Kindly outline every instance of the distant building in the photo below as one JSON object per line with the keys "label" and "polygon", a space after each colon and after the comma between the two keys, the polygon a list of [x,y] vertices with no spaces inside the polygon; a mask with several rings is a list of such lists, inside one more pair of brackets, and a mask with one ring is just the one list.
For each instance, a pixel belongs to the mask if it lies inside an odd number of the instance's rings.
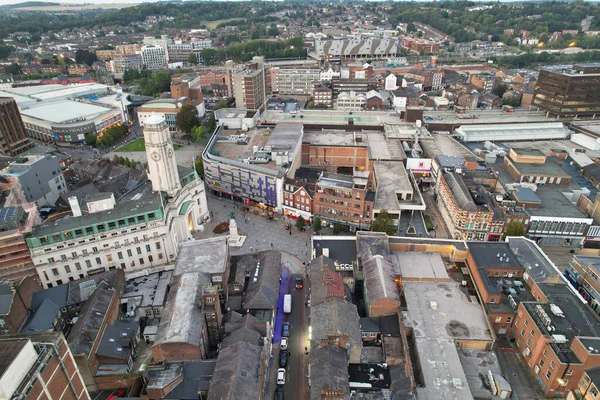
{"label": "distant building", "polygon": [[238,67],[234,69],[232,63],[228,61],[226,65],[227,70],[228,84],[231,88],[231,96],[235,97],[236,103],[236,108],[247,109],[253,109],[263,111],[266,105],[267,98],[266,75],[266,70],[264,61],[264,57],[257,56],[253,58],[252,63],[245,65],[241,68]]}
{"label": "distant building", "polygon": [[14,99],[6,97],[0,97],[0,153],[9,156],[15,156],[33,147],[34,143],[29,140],[20,112]]}
{"label": "distant building", "polygon": [[337,97],[335,104],[335,109],[342,111],[360,111],[365,109],[367,101],[366,95],[362,93],[357,93],[352,91],[348,93],[344,92],[340,93]]}
{"label": "distant building", "polygon": [[20,277],[36,274],[30,253],[25,240],[26,235],[30,233],[35,225],[39,225],[41,221],[37,207],[34,203],[19,203],[22,205],[0,208],[0,217],[2,221],[0,224],[0,278],[9,277]]}
{"label": "distant building", "polygon": [[167,67],[168,60],[167,49],[163,47],[155,46],[144,46],[141,48],[141,52],[144,65],[149,69],[158,69]]}
{"label": "distant building", "polygon": [[34,277],[31,276],[27,277],[0,281],[0,334],[5,335],[18,333],[21,327],[29,315],[32,297],[33,293],[42,289],[38,281]]}
{"label": "distant building", "polygon": [[532,105],[545,110],[551,115],[561,117],[573,117],[594,116],[600,114],[600,98],[596,96],[590,96],[589,93],[600,93],[600,82],[599,78],[600,64],[573,65],[572,71],[558,72],[542,69],[535,85]]}
{"label": "distant building", "polygon": [[158,115],[164,118],[170,131],[172,132],[177,130],[176,119],[184,104],[191,104],[197,108],[199,117],[204,116],[204,103],[202,98],[194,100],[185,99],[160,99],[152,100],[138,107],[137,112],[140,125],[143,127],[146,119],[154,115]]}
{"label": "distant building", "polygon": [[317,86],[312,89],[313,103],[314,106],[318,106],[331,107],[333,103],[332,89],[322,86]]}
{"label": "distant building", "polygon": [[326,39],[316,38],[314,42],[314,53],[317,58],[321,59],[350,58],[366,58],[370,57],[381,58],[395,57],[399,49],[399,41],[393,37],[370,37],[366,38],[348,38]]}
{"label": "distant building", "polygon": [[271,83],[273,93],[286,94],[311,94],[312,83],[320,81],[320,76],[321,70],[318,68],[271,67]]}
{"label": "distant building", "polygon": [[109,63],[110,69],[115,74],[123,73],[128,70],[139,70],[143,69],[144,65],[144,60],[142,54],[136,53],[131,53],[127,54],[117,54],[113,56]]}

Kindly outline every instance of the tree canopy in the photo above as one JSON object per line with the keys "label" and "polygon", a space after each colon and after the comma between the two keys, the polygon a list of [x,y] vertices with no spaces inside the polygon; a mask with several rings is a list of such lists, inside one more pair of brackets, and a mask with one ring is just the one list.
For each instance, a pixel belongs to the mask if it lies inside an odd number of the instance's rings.
{"label": "tree canopy", "polygon": [[374,232],[382,232],[386,233],[390,236],[396,234],[396,228],[393,220],[389,213],[385,210],[381,210],[375,218],[374,218],[370,229]]}
{"label": "tree canopy", "polygon": [[177,128],[186,133],[190,133],[196,127],[198,123],[198,111],[195,106],[190,104],[186,104],[181,107],[179,112],[176,117],[176,124]]}
{"label": "tree canopy", "polygon": [[525,227],[524,225],[521,221],[517,220],[512,220],[512,221],[506,224],[505,227],[503,238],[509,236],[524,236],[525,234]]}

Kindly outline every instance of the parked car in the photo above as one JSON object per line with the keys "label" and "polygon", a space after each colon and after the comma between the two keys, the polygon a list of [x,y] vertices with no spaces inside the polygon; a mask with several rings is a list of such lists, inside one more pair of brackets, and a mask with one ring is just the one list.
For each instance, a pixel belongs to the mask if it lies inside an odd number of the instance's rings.
{"label": "parked car", "polygon": [[295,288],[298,289],[302,289],[303,285],[303,279],[299,277],[295,279]]}
{"label": "parked car", "polygon": [[285,337],[289,337],[290,333],[290,323],[288,322],[284,322],[283,325],[282,332],[282,336]]}
{"label": "parked car", "polygon": [[288,338],[286,337],[282,337],[280,344],[280,350],[287,350],[288,346]]}
{"label": "parked car", "polygon": [[283,400],[284,398],[284,393],[283,388],[277,388],[275,392],[274,399],[277,400]]}
{"label": "parked car", "polygon": [[280,367],[286,367],[287,363],[287,350],[282,350],[284,351],[280,351],[279,358],[279,363]]}
{"label": "parked car", "polygon": [[284,385],[286,381],[286,370],[283,368],[279,368],[277,371],[277,384],[280,385]]}

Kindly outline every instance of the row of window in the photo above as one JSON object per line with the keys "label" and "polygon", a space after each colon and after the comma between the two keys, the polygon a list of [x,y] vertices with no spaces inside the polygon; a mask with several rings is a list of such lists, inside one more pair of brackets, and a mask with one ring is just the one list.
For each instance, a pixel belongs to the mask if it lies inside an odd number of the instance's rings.
{"label": "row of window", "polygon": [[[89,255],[89,251],[87,249],[83,249],[81,255],[85,257]],[[55,258],[50,256],[47,260],[49,264],[55,263]],[[145,245],[145,249],[148,253],[152,251],[150,244]],[[142,248],[137,246],[136,250],[138,255],[142,255]],[[131,249],[126,250],[128,257],[132,257],[133,253]],[[157,250],[161,250],[161,246],[160,242],[156,242],[155,245]],[[118,257],[121,261],[123,258],[123,254],[120,250],[117,254]],[[73,259],[78,257],[78,252],[72,252],[71,255]],[[92,249],[93,255],[99,252],[97,247],[93,247]],[[60,259],[60,261],[65,261],[69,258],[63,254]],[[107,261],[112,263],[112,255],[107,255]],[[116,241],[116,248],[120,247],[119,243]],[[125,245],[129,245],[129,241],[125,240]],[[105,243],[104,247],[108,247],[110,245]],[[135,243],[138,242],[136,237]],[[100,259],[96,258],[98,260]],[[100,264],[100,262],[97,263]]]}

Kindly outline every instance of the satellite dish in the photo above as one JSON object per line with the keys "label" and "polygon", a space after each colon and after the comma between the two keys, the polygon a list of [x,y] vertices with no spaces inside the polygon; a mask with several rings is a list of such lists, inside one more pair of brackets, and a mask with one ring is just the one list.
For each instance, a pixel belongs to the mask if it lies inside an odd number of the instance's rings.
{"label": "satellite dish", "polygon": [[178,102],[177,105],[178,108],[181,108],[182,107],[182,103],[180,102]]}

